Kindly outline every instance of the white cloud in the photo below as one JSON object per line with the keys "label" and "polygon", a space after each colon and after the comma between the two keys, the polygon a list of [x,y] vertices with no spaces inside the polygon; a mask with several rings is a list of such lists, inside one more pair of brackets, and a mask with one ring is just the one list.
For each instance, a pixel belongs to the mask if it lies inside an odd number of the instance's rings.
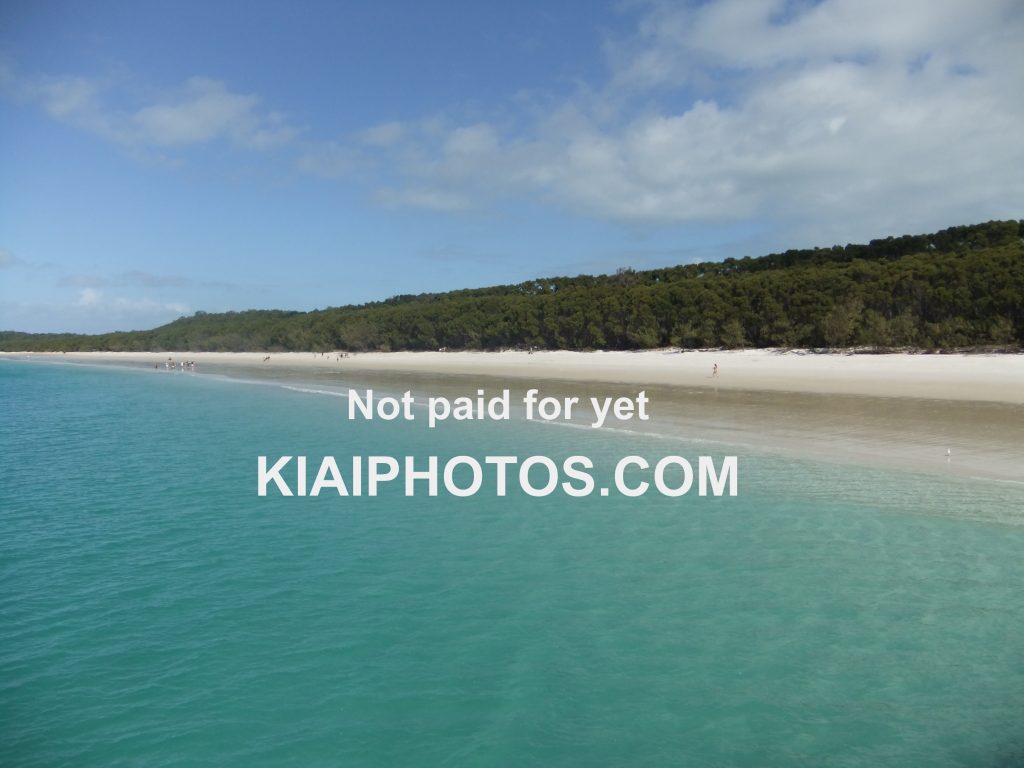
{"label": "white cloud", "polygon": [[893,63],[901,67],[918,57],[937,51],[949,55],[978,56],[986,40],[1000,36],[1003,23],[1020,23],[1020,4],[1014,0],[987,0],[970,4],[955,0],[903,0],[898,5],[886,0],[825,0],[819,3],[776,0],[717,0],[697,5],[651,3],[633,38],[610,45],[617,80],[645,87],[703,81],[710,67],[749,74],[791,63],[809,66],[840,60]]}
{"label": "white cloud", "polygon": [[114,141],[124,141],[128,138],[113,123],[111,116],[105,113],[100,96],[100,86],[89,78],[75,77],[41,77],[19,82],[13,75],[10,79],[18,96],[40,105],[52,118]]}
{"label": "white cloud", "polygon": [[362,139],[364,143],[372,146],[383,147],[393,146],[403,138],[406,132],[405,126],[399,122],[393,121],[375,125],[363,132]]}
{"label": "white cloud", "polygon": [[220,81],[196,77],[188,80],[178,93],[162,102],[143,107],[132,114],[130,120],[136,134],[146,143],[162,146],[201,143],[225,137],[239,145],[255,149],[264,149],[290,140],[295,133],[282,114],[275,112],[261,112],[258,108],[259,101],[256,96],[233,93]]}
{"label": "white cloud", "polygon": [[57,300],[45,303],[26,301],[0,301],[0,328],[8,328],[31,332],[64,332],[103,333],[117,330],[150,329],[165,324],[193,311],[186,303],[174,301],[160,301],[149,298],[116,297],[108,298],[93,289],[83,289],[76,300],[62,303]]}
{"label": "white cloud", "polygon": [[134,297],[116,296],[108,299],[103,292],[93,287],[83,287],[78,292],[77,298],[71,303],[73,307],[87,309],[96,314],[122,318],[140,315],[153,316],[165,316],[169,314],[176,316],[191,313],[188,305],[182,302],[157,300],[147,297]]}
{"label": "white cloud", "polygon": [[[489,206],[502,199],[527,200],[633,226],[768,218],[836,241],[862,233],[913,230],[957,222],[1020,215],[1019,201],[1024,199],[1024,147],[1018,138],[1024,119],[1024,6],[1017,0],[904,0],[718,0],[686,4],[653,1],[625,6],[641,12],[633,33],[606,44],[609,71],[604,82],[583,83],[571,97],[514,97],[488,115],[474,104],[470,121],[429,114],[421,120],[381,122],[333,141],[307,145],[294,161],[300,171],[367,185],[378,203],[453,213]],[[198,76],[163,94],[130,104],[102,82],[73,77],[24,80],[0,70],[0,77],[58,119],[128,147],[161,150],[221,141],[256,151],[291,142],[298,132],[286,116],[263,106],[256,95],[233,91],[223,82]]]}
{"label": "white cloud", "polygon": [[87,307],[97,306],[100,302],[102,298],[102,293],[96,289],[86,287],[79,291],[78,299],[74,302],[74,306]]}
{"label": "white cloud", "polygon": [[456,128],[449,134],[444,143],[444,153],[450,157],[466,157],[471,158],[484,157],[498,149],[498,140],[497,133],[493,126],[481,122],[473,125]]}
{"label": "white cloud", "polygon": [[53,117],[59,119],[67,119],[90,112],[97,107],[97,88],[95,84],[83,78],[70,77],[62,79],[48,78],[40,81],[37,86],[37,92],[46,111]]}
{"label": "white cloud", "polygon": [[168,148],[225,140],[246,149],[261,150],[289,142],[298,133],[283,113],[262,109],[258,96],[233,92],[221,81],[194,76],[180,86],[140,106],[125,108],[110,105],[118,97],[97,81],[81,77],[43,77],[20,81],[15,89],[22,97],[38,104],[53,118],[126,146]]}
{"label": "white cloud", "polygon": [[650,4],[632,37],[609,45],[610,74],[606,83],[588,87],[534,119],[526,131],[509,131],[497,123],[477,122],[430,131],[409,124],[377,148],[384,185],[377,198],[388,204],[457,212],[505,197],[545,201],[595,217],[635,223],[701,222],[770,217],[837,240],[857,234],[911,229],[1019,214],[1024,192],[1024,147],[1018,138],[1024,119],[1024,7],[1013,0],[966,4],[953,0],[912,0],[896,4],[881,0],[825,0],[820,3],[787,3],[780,0],[718,0],[697,5]]}

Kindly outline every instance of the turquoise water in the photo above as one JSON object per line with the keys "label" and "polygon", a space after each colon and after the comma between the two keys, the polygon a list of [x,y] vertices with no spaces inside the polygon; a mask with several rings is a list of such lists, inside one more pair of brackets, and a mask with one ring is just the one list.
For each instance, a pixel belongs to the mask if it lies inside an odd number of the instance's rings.
{"label": "turquoise water", "polygon": [[348,423],[341,398],[203,376],[10,362],[0,363],[0,521],[0,764],[23,766],[211,765],[1008,766],[1024,764],[1024,487],[741,453],[739,498],[646,497],[415,497],[386,492],[376,498],[256,498],[256,455],[485,454],[590,454],[600,466],[626,454],[706,453],[709,446],[519,423],[452,425],[431,432],[416,425]]}

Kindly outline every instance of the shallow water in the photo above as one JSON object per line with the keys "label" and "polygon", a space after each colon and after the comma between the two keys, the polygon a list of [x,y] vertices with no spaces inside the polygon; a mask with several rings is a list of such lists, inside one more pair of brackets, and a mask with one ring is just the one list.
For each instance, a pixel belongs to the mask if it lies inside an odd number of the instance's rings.
{"label": "shallow water", "polygon": [[587,497],[406,497],[393,488],[374,498],[256,498],[257,454],[354,455],[587,454],[602,468],[624,455],[721,454],[726,447],[684,439],[522,423],[444,425],[348,422],[342,398],[302,391],[310,382],[262,383],[136,370],[6,362],[0,365],[0,442],[6,455],[0,489],[0,731],[5,763],[16,765],[509,765],[1016,765],[1024,756],[1023,487],[962,477],[802,459],[739,446],[740,494],[737,498]]}

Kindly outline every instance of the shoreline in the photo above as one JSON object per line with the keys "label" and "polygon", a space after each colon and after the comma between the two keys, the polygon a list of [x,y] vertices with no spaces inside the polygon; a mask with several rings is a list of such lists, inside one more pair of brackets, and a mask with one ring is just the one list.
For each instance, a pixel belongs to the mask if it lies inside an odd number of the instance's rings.
{"label": "shoreline", "polygon": [[[632,395],[645,389],[652,404],[652,420],[617,427],[632,434],[691,439],[760,450],[774,455],[1017,483],[1024,483],[1024,355],[1017,357],[896,355],[886,361],[877,356],[830,355],[765,352],[661,352],[638,353],[368,353],[342,359],[305,353],[261,353],[0,353],[2,359],[163,371],[167,359],[195,361],[195,373],[343,394],[347,388],[371,388],[394,395],[410,388],[417,395],[471,396],[478,386],[511,389],[519,398],[532,386],[551,396]],[[716,360],[722,374],[716,379],[710,375]]]}
{"label": "shoreline", "polygon": [[[486,376],[494,378],[671,387],[717,391],[745,391],[985,402],[1024,405],[1024,355],[988,354],[853,354],[766,350],[698,351],[654,350],[634,352],[507,351],[503,352],[388,352],[359,353],[338,360],[339,353],[181,352],[140,352],[0,353],[0,358],[54,360],[153,366],[172,360],[194,360],[200,369],[208,366],[276,370],[334,372],[346,374],[410,373],[443,376]],[[718,365],[719,375],[712,377],[713,366]]]}

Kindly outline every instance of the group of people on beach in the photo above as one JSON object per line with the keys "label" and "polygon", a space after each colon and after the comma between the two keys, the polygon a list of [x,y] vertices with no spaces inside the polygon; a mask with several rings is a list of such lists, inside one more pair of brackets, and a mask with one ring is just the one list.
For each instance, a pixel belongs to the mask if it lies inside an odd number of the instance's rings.
{"label": "group of people on beach", "polygon": [[[164,364],[165,370],[195,371],[196,365],[194,361],[184,361],[174,362],[170,356]],[[712,370],[712,378],[719,378],[719,365],[715,363]],[[350,353],[344,352],[335,354],[338,361],[350,357]],[[268,362],[271,355],[267,355],[263,358],[263,362]],[[530,346],[528,354],[533,354],[535,348]],[[448,348],[444,347],[437,350],[440,352],[446,352]],[[326,356],[326,353],[320,353],[321,357]],[[159,365],[154,365],[154,368],[159,368]],[[316,352],[313,357],[317,357]]]}
{"label": "group of people on beach", "polygon": [[[335,352],[336,360],[341,361],[342,359],[346,359],[354,355],[354,353],[344,352]],[[315,351],[313,354],[313,358],[322,357],[328,357],[328,353],[324,352],[316,353]],[[269,354],[266,359],[269,360]]]}
{"label": "group of people on beach", "polygon": [[[194,372],[196,368],[196,365],[194,361],[180,361],[176,363],[170,356],[164,364],[164,369],[168,370],[185,371]],[[154,365],[154,368],[159,369],[160,365]]]}

